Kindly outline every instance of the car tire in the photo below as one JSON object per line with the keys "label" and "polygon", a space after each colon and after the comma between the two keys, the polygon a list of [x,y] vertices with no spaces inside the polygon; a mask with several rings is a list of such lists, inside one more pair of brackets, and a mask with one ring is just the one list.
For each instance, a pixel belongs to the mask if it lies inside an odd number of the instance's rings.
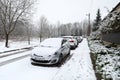
{"label": "car tire", "polygon": [[68,55],[70,55],[70,51],[69,49]]}
{"label": "car tire", "polygon": [[60,54],[58,62],[58,64],[61,64],[62,62],[63,56],[64,55]]}

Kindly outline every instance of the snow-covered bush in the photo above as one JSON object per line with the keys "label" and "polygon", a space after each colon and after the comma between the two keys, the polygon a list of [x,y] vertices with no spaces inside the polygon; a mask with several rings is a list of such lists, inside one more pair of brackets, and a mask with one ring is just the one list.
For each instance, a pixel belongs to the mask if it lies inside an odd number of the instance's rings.
{"label": "snow-covered bush", "polygon": [[92,57],[90,57],[94,59],[91,59],[95,61],[93,61],[94,69],[96,70],[96,74],[99,73],[97,74],[101,74],[102,78],[106,80],[120,80],[120,45],[117,45],[113,43],[105,43],[101,40],[101,36],[104,34],[107,34],[112,32],[116,33],[114,32],[120,32],[120,12],[114,12],[116,11],[109,13],[100,24],[99,27],[100,28],[96,31],[92,33],[91,34],[88,38],[88,44],[91,51],[91,53]]}
{"label": "snow-covered bush", "polygon": [[91,54],[94,56],[91,58],[95,58],[92,60],[95,60],[94,63],[95,68],[96,72],[97,73],[102,74],[102,78],[106,80],[119,80],[120,78],[120,47],[116,45],[112,44],[106,44],[106,45],[99,39],[98,38],[100,34],[99,30],[97,33],[97,30],[95,34],[95,32],[90,35],[90,37],[88,37],[88,42],[91,52]]}
{"label": "snow-covered bush", "polygon": [[95,64],[96,68],[95,66],[96,73],[102,74],[102,78],[106,79],[104,80],[108,80],[112,79],[110,80],[115,80],[120,79],[120,47],[111,47],[113,46],[111,45],[108,46],[112,46],[108,48],[109,47],[105,47],[107,46],[103,44],[101,40],[93,39],[91,39],[96,37],[92,37],[95,35],[90,35],[93,36],[88,38],[88,42],[91,52],[91,54],[94,54],[96,58],[94,59],[96,59]]}
{"label": "snow-covered bush", "polygon": [[102,28],[101,29],[102,33],[106,33],[115,32],[119,32],[120,30],[120,12],[113,12],[109,14],[108,15],[103,21],[101,24]]}

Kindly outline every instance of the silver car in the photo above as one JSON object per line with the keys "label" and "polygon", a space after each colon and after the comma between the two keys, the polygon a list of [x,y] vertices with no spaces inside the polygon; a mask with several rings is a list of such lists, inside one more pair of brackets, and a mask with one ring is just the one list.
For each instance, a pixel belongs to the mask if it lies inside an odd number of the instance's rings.
{"label": "silver car", "polygon": [[69,42],[71,49],[75,49],[78,45],[77,40],[72,36],[62,36],[62,38],[63,38],[69,41]]}
{"label": "silver car", "polygon": [[70,46],[68,42],[68,41],[62,38],[50,38],[46,39],[42,42],[41,43],[39,47],[33,49],[31,55],[31,63],[34,64],[40,64],[49,65],[54,64],[61,63],[62,59],[66,56],[70,54]]}

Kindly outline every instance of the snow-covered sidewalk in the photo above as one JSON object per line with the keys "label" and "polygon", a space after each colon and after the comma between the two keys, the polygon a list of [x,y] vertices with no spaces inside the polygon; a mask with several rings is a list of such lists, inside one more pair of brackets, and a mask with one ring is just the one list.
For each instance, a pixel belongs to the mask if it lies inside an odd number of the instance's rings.
{"label": "snow-covered sidewalk", "polygon": [[90,52],[87,41],[85,38],[82,42],[83,43],[80,43],[78,47],[75,51],[71,52],[72,54],[73,52],[73,56],[71,58],[66,64],[62,65],[61,69],[60,70],[56,75],[53,80],[96,80],[95,74],[94,73],[93,66],[91,61],[89,52]]}

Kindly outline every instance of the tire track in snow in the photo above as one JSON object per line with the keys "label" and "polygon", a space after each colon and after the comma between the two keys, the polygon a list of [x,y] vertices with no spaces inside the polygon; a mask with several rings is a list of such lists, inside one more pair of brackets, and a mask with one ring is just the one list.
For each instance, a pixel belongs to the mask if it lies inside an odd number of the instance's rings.
{"label": "tire track in snow", "polygon": [[4,66],[5,65],[13,62],[27,57],[31,55],[30,54],[26,54],[28,55],[25,55],[11,59],[5,61],[0,63],[0,66]]}

